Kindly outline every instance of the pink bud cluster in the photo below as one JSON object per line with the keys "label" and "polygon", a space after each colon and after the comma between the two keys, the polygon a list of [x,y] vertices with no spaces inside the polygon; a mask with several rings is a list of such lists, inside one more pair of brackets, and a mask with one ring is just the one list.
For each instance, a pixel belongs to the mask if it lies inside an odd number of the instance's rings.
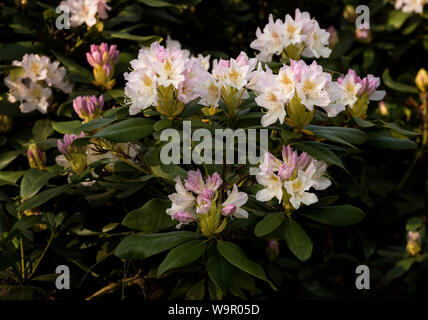
{"label": "pink bud cluster", "polygon": [[107,43],[102,43],[99,45],[92,44],[90,47],[90,52],[86,53],[87,60],[90,65],[95,68],[98,65],[102,67],[107,76],[110,75],[111,69],[112,71],[112,66],[116,63],[119,56],[120,51],[118,50],[116,45],[112,45],[109,47]]}
{"label": "pink bud cluster", "polygon": [[85,120],[85,122],[99,118],[103,108],[104,104],[103,94],[98,98],[94,95],[92,96],[80,96],[76,97],[73,101],[73,107],[75,111],[81,119]]}
{"label": "pink bud cluster", "polygon": [[80,135],[70,134],[65,134],[62,141],[58,138],[57,145],[58,149],[65,157],[70,156],[71,153],[76,152],[77,148],[72,145],[73,141],[77,139],[78,138],[84,137],[84,132],[80,132],[82,133]]}

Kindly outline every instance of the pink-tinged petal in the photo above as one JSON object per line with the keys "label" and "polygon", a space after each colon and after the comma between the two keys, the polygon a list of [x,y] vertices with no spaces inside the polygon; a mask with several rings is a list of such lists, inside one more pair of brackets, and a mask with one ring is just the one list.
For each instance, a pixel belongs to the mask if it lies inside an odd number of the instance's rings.
{"label": "pink-tinged petal", "polygon": [[212,176],[208,177],[206,184],[206,187],[211,190],[214,191],[215,191],[222,185],[223,181],[220,176],[216,171]]}
{"label": "pink-tinged petal", "polygon": [[234,204],[230,204],[226,206],[221,210],[222,215],[227,216],[229,216],[236,212],[237,206]]}
{"label": "pink-tinged petal", "polygon": [[198,169],[197,171],[193,171],[193,170],[188,172],[188,177],[186,181],[185,179],[185,186],[187,191],[192,191],[196,193],[197,194],[202,194],[205,189],[205,185],[200,170]]}
{"label": "pink-tinged petal", "polygon": [[181,223],[190,223],[196,220],[196,218],[192,215],[189,213],[181,211],[182,212],[178,212],[173,215],[173,218]]}

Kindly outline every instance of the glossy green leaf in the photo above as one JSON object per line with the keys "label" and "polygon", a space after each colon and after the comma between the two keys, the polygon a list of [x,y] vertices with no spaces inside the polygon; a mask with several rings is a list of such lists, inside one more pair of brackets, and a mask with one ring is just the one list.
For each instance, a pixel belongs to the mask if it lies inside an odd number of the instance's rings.
{"label": "glossy green leaf", "polygon": [[265,216],[256,226],[255,228],[255,232],[256,236],[261,237],[270,233],[277,229],[281,224],[284,220],[285,216],[285,214],[281,213],[269,213],[265,215]]}
{"label": "glossy green leaf", "polygon": [[171,227],[177,224],[177,221],[172,219],[165,211],[171,206],[171,202],[168,200],[155,199],[151,199],[145,204],[141,208],[131,211],[125,218],[121,224],[129,228],[137,230],[143,230],[149,232],[157,232],[163,229]]}
{"label": "glossy green leaf", "polygon": [[197,260],[205,251],[207,247],[207,243],[204,241],[195,239],[180,245],[170,251],[164,260],[163,260],[158,269],[157,274],[158,277],[170,269],[175,268],[181,267],[189,264]]}
{"label": "glossy green leaf", "polygon": [[310,238],[297,222],[290,217],[287,217],[284,222],[284,236],[287,244],[292,253],[299,259],[302,261],[305,261],[309,259],[312,253],[313,245]]}
{"label": "glossy green leaf", "polygon": [[349,205],[340,205],[336,206],[324,206],[311,208],[310,206],[307,210],[302,210],[299,214],[306,217],[311,219],[328,225],[337,226],[348,226],[353,225],[361,221],[365,217],[365,213],[360,209],[356,207]]}
{"label": "glossy green leaf", "polygon": [[120,242],[115,251],[115,255],[123,259],[137,260],[141,260],[170,249],[190,240],[201,238],[203,236],[199,233],[184,231],[174,231],[174,232],[151,234],[136,234],[128,236]]}
{"label": "glossy green leaf", "polygon": [[264,271],[262,267],[258,264],[248,259],[242,250],[239,246],[231,242],[227,241],[217,241],[217,249],[226,260],[233,265],[238,268],[260,279],[265,281],[275,290],[276,290],[275,286],[268,280]]}
{"label": "glossy green leaf", "polygon": [[152,134],[153,128],[154,120],[149,119],[137,118],[131,118],[115,123],[104,128],[100,131],[95,134],[94,137],[105,138],[111,141],[116,142],[127,142],[136,141]]}
{"label": "glossy green leaf", "polygon": [[37,194],[37,193],[52,177],[56,176],[56,173],[51,173],[44,171],[39,171],[41,170],[30,168],[25,174],[22,180],[20,188],[20,193],[23,200],[29,199],[30,198]]}

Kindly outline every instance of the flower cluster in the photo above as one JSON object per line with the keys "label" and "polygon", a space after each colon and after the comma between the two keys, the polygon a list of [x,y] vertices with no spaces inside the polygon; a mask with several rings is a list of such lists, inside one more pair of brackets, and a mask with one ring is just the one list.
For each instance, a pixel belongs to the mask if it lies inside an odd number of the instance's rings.
{"label": "flower cluster", "polygon": [[156,109],[161,113],[169,117],[174,117],[182,111],[184,104],[199,97],[194,90],[195,85],[201,82],[201,74],[206,73],[207,63],[207,59],[201,56],[195,57],[190,56],[189,51],[181,49],[181,46],[169,38],[166,49],[157,42],[153,43],[150,48],[144,48],[139,51],[138,59],[130,61],[132,72],[123,74],[126,81],[125,91],[130,107],[129,111],[131,115],[136,114],[152,105],[156,105]]}
{"label": "flower cluster", "polygon": [[73,101],[73,107],[78,116],[86,122],[99,118],[103,109],[104,103],[103,94],[98,99],[94,96],[80,96],[76,97]]}
{"label": "flower cluster", "polygon": [[257,39],[250,44],[251,48],[260,51],[257,57],[260,61],[271,61],[273,55],[281,55],[284,51],[290,59],[299,59],[302,54],[305,57],[322,57],[326,58],[330,56],[331,50],[328,46],[329,42],[330,33],[320,27],[316,20],[311,19],[308,12],[301,12],[296,8],[294,20],[288,13],[283,21],[278,19],[274,22],[273,15],[269,15],[269,23],[264,27],[263,32],[258,28],[256,32]]}
{"label": "flower cluster", "polygon": [[96,15],[98,15],[102,19],[107,19],[108,17],[107,11],[111,11],[111,7],[107,5],[107,0],[65,0],[67,1],[62,1],[60,5],[68,7],[71,14],[70,23],[71,27],[76,27],[81,25],[85,23],[88,28],[96,24],[97,20]]}
{"label": "flower cluster", "polygon": [[21,61],[14,60],[12,65],[23,68],[14,73],[12,73],[6,77],[4,81],[9,90],[9,95],[8,99],[10,103],[20,102],[20,112],[27,113],[38,109],[42,113],[46,113],[50,103],[49,100],[52,94],[52,87],[56,88],[66,93],[72,92],[72,86],[69,82],[64,80],[67,70],[63,67],[59,67],[59,61],[51,62],[49,58],[45,56],[40,56],[36,54],[25,54]]}
{"label": "flower cluster", "polygon": [[264,127],[274,123],[278,120],[283,123],[287,114],[292,118],[297,111],[293,106],[297,104],[303,105],[308,111],[312,112],[315,106],[321,107],[327,112],[330,117],[337,115],[340,111],[344,110],[344,106],[332,103],[338,98],[338,93],[330,74],[323,71],[322,67],[318,65],[315,61],[310,65],[306,65],[302,60],[298,61],[290,60],[290,66],[284,64],[276,76],[266,65],[266,72],[259,68],[250,87],[257,93],[256,103],[268,111],[262,118],[261,122]]}
{"label": "flower cluster", "polygon": [[376,90],[380,84],[380,79],[370,74],[362,79],[356,74],[354,70],[349,69],[347,74],[338,78],[337,83],[339,90],[338,98],[334,109],[341,109],[345,106],[349,106],[353,114],[362,118],[364,118],[367,110],[367,104],[369,100],[375,101],[379,101],[383,99],[386,93],[384,90]]}
{"label": "flower cluster", "polygon": [[232,216],[238,218],[248,218],[248,212],[241,207],[248,201],[248,195],[244,192],[239,192],[235,184],[232,189],[227,192],[228,196],[225,201],[217,203],[217,200],[221,200],[220,188],[223,184],[223,181],[218,173],[215,173],[204,181],[201,173],[198,169],[197,171],[188,171],[184,186],[179,176],[175,178],[176,183],[175,187],[176,193],[169,195],[169,199],[173,202],[171,208],[167,209],[166,213],[179,222],[177,228],[184,224],[188,224],[197,220],[202,230],[205,235],[210,235],[221,232],[226,224],[226,220],[220,221],[222,216]]}
{"label": "flower cluster", "polygon": [[307,191],[312,187],[316,190],[323,190],[327,188],[331,185],[331,181],[325,176],[327,167],[325,162],[314,159],[304,152],[299,155],[296,151],[292,150],[290,146],[284,146],[282,152],[282,161],[278,159],[269,152],[265,154],[262,162],[259,167],[260,171],[256,176],[256,181],[265,188],[257,192],[256,199],[263,202],[268,201],[274,198],[278,199],[279,203],[283,202],[284,208],[290,203],[294,209],[298,209],[302,204],[309,205],[317,202],[318,200],[316,195]]}
{"label": "flower cluster", "polygon": [[86,52],[87,61],[93,68],[94,80],[95,78],[94,84],[103,88],[109,90],[114,86],[115,82],[113,78],[114,74],[114,66],[118,59],[120,53],[116,45],[111,45],[110,47],[105,43],[101,43],[100,45],[96,45],[92,44],[90,47],[90,52]]}
{"label": "flower cluster", "polygon": [[426,0],[396,0],[395,3],[395,9],[399,10],[400,9],[404,12],[408,13],[413,12],[421,14],[423,14],[424,6],[427,2]]}

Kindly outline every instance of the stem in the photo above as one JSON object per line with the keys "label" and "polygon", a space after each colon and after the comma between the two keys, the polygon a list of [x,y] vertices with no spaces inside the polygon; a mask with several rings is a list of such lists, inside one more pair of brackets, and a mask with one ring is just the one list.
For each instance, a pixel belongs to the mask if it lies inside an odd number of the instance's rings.
{"label": "stem", "polygon": [[[20,247],[21,265],[21,279],[24,280],[25,280],[25,268],[24,251],[23,243],[22,234],[19,238]],[[21,220],[22,216],[21,212],[18,212],[18,220]]]}
{"label": "stem", "polygon": [[29,278],[31,278],[33,274],[34,274],[38,267],[40,263],[44,257],[54,238],[55,236],[55,232],[51,232],[51,235],[48,242],[41,255],[34,267],[31,273],[30,274]]}
{"label": "stem", "polygon": [[21,263],[21,277],[23,281],[25,278],[25,269],[24,252],[22,236],[21,235],[19,239],[20,245]]}

